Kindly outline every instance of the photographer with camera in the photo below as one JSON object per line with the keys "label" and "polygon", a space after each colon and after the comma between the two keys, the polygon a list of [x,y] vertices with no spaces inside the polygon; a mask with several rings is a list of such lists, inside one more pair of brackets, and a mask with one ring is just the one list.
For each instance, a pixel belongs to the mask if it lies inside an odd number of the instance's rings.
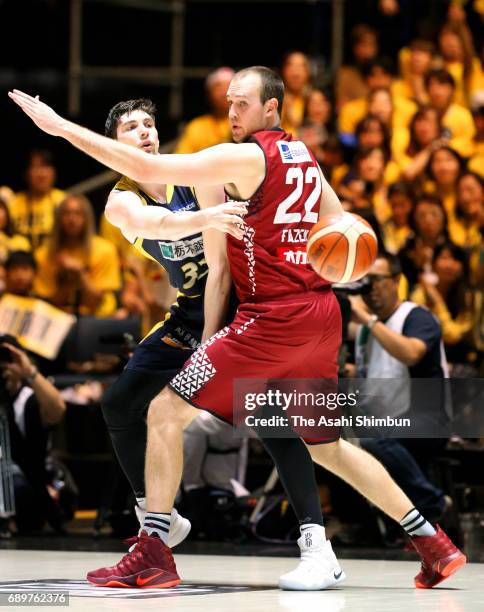
{"label": "photographer with camera", "polygon": [[[355,333],[356,374],[359,378],[374,379],[373,387],[378,387],[378,379],[393,379],[394,383],[385,384],[387,397],[384,402],[386,413],[392,416],[399,416],[409,411],[424,418],[433,411],[433,416],[445,415],[444,393],[426,393],[423,404],[421,396],[415,397],[409,391],[408,381],[415,378],[442,379],[447,378],[447,368],[439,323],[427,309],[408,301],[400,301],[398,293],[401,270],[397,256],[385,253],[378,256],[362,284],[362,296],[349,296],[352,320],[358,324]],[[397,483],[431,521],[438,520],[447,509],[450,500],[430,482],[424,473],[427,464],[446,443],[445,438],[398,438],[379,437],[360,439],[361,445],[383,463]],[[395,387],[401,383],[401,392],[395,392]],[[384,387],[381,394],[386,397]]]}
{"label": "photographer with camera", "polygon": [[57,492],[50,486],[45,464],[48,452],[49,428],[60,422],[65,412],[65,403],[59,392],[50,381],[41,374],[20,345],[15,337],[8,335],[0,335],[0,408],[7,416],[11,450],[11,465],[13,476],[16,513],[15,520],[19,532],[41,529],[46,521],[56,530],[61,530],[61,516],[55,500]]}

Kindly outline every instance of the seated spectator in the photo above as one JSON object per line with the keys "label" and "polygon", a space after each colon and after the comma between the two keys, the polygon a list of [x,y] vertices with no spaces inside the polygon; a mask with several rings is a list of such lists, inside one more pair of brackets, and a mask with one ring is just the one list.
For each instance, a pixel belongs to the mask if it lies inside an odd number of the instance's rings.
{"label": "seated spectator", "polygon": [[426,191],[433,191],[441,198],[449,220],[453,221],[455,216],[455,211],[457,196],[457,183],[464,166],[463,160],[455,150],[448,146],[443,145],[437,148],[431,152],[427,167],[427,174],[431,181],[426,187]]}
{"label": "seated spectator", "polygon": [[7,411],[9,430],[16,513],[14,518],[19,533],[41,529],[46,521],[59,532],[62,528],[62,517],[58,502],[58,492],[50,485],[46,467],[49,443],[49,429],[63,418],[65,411],[65,404],[58,390],[38,370],[13,336],[0,336],[0,346],[2,353],[0,368],[3,381],[2,397]]}
{"label": "seated spectator", "polygon": [[32,247],[37,248],[52,231],[55,211],[58,205],[66,196],[65,192],[55,188],[56,174],[52,152],[45,150],[35,150],[30,153],[26,174],[27,188],[25,192],[17,193],[10,204],[10,210],[14,226],[14,231],[28,238]]}
{"label": "seated spectator", "polygon": [[318,160],[320,167],[321,167],[326,178],[331,184],[336,189],[344,176],[345,176],[349,169],[348,165],[345,162],[344,150],[340,141],[336,135],[332,134],[328,138],[322,145],[322,152],[323,156],[322,160]]}
{"label": "seated spectator", "polygon": [[447,144],[448,140],[442,136],[442,130],[440,125],[439,116],[435,108],[427,106],[419,109],[412,118],[409,128],[409,143],[398,158],[398,162],[401,169],[402,179],[409,181],[419,180],[427,166],[432,152],[436,149]]}
{"label": "seated spectator", "polygon": [[[371,116],[377,117],[385,126],[390,136],[390,153],[394,159],[398,159],[398,153],[402,147],[402,143],[408,141],[408,129],[400,124],[400,117],[394,107],[394,99],[388,89],[381,88],[373,91],[369,94],[368,101],[368,110]],[[395,161],[387,170],[392,170],[385,179],[387,183],[394,182],[399,178],[400,170]]]}
{"label": "seated spectator", "polygon": [[[369,102],[368,97],[372,91],[379,89],[392,89],[393,77],[391,63],[387,58],[375,59],[370,63],[366,70],[365,80],[368,88],[368,93],[366,97],[361,97],[351,101],[342,106],[339,116],[338,128],[343,142],[348,146],[354,146],[356,126],[369,112]],[[393,114],[394,119],[393,128],[406,128],[416,110],[415,103],[405,98],[394,96],[392,92],[392,97],[394,113]]]}
{"label": "seated spectator", "polygon": [[0,266],[4,264],[10,252],[19,250],[24,251],[30,251],[30,244],[27,238],[19,234],[14,233],[14,229],[8,205],[0,196]]}
{"label": "seated spectator", "polygon": [[472,155],[473,151],[473,140],[475,133],[474,123],[470,111],[466,108],[454,102],[455,86],[455,82],[450,73],[442,69],[429,71],[426,78],[426,86],[430,101],[430,105],[437,111],[442,128],[445,128],[450,146],[462,156],[466,158]]}
{"label": "seated spectator", "polygon": [[369,202],[379,223],[382,223],[388,219],[391,213],[387,198],[387,189],[384,178],[386,169],[389,159],[389,154],[381,147],[375,147],[359,151],[355,156],[352,168],[343,179],[339,188],[340,191],[344,196],[354,200],[362,199]]}
{"label": "seated spectator", "polygon": [[293,51],[284,56],[281,68],[281,75],[284,82],[285,89],[284,102],[282,110],[281,123],[282,128],[287,132],[295,134],[302,123],[304,117],[307,98],[311,87],[311,74],[309,60],[306,54],[299,51]]}
{"label": "seated spectator", "polygon": [[426,105],[429,101],[425,85],[425,78],[431,68],[434,61],[435,53],[435,48],[432,42],[421,39],[416,39],[411,42],[410,47],[401,49],[399,55],[402,78],[396,81],[393,86],[393,91],[394,95],[412,100],[419,105]]}
{"label": "seated spectator", "polygon": [[458,180],[457,187],[457,204],[455,218],[454,220],[449,221],[449,233],[453,242],[467,250],[476,247],[482,242],[481,227],[481,223],[484,218],[484,179],[475,173],[467,171],[462,174]]}
{"label": "seated spectator", "polygon": [[330,131],[331,113],[331,104],[325,93],[320,89],[313,88],[308,95],[305,114],[303,122],[298,130],[297,137],[301,139],[311,150],[314,154],[318,162],[322,162],[324,158],[324,153],[322,149],[323,144],[327,139]]}
{"label": "seated spectator", "polygon": [[1,185],[0,188],[0,199],[2,199],[10,208],[11,202],[12,202],[15,195],[13,191],[9,187],[5,185]]}
{"label": "seated spectator", "polygon": [[76,314],[100,316],[111,316],[117,308],[116,293],[121,287],[119,259],[114,245],[94,233],[94,216],[90,202],[83,196],[69,195],[59,206],[56,212],[52,236],[35,253],[38,271],[34,286],[37,295],[49,301],[62,310]]}
{"label": "seated spectator", "polygon": [[468,164],[469,171],[470,170],[477,173],[484,178],[484,90],[474,95],[471,101],[471,106],[475,129],[475,134],[473,142],[473,152]]}
{"label": "seated spectator", "polygon": [[412,233],[410,223],[410,219],[414,205],[415,197],[412,188],[406,183],[395,183],[389,187],[388,194],[388,199],[391,209],[391,216],[382,226],[384,248],[388,253],[397,254],[404,245]]}
{"label": "seated spectator", "polygon": [[390,151],[390,131],[388,125],[377,116],[372,114],[368,114],[357,124],[356,131],[356,140],[358,149],[364,149],[372,147],[382,147],[389,151]]}
{"label": "seated spectator", "polygon": [[31,252],[21,251],[13,251],[9,256],[5,263],[5,295],[10,294],[23,297],[34,297],[33,290],[37,267],[35,259]]}
{"label": "seated spectator", "polygon": [[465,340],[473,326],[472,296],[468,284],[469,272],[467,256],[464,250],[450,242],[445,242],[435,248],[433,259],[433,269],[436,276],[437,284],[432,284],[424,277],[420,277],[419,281],[411,295],[411,301],[427,306],[440,321],[442,328],[442,334],[446,349],[447,357],[451,363],[466,363],[469,346]]}
{"label": "seated spectator", "polygon": [[446,213],[441,200],[438,196],[431,194],[423,194],[417,198],[410,221],[412,232],[405,244],[398,254],[401,263],[402,271],[408,281],[411,291],[423,273],[427,274],[431,280],[435,282],[435,276],[432,272],[432,265],[435,248],[446,241],[448,237]]}
{"label": "seated spectator", "polygon": [[352,30],[350,36],[351,40],[352,62],[340,67],[336,76],[336,107],[338,111],[349,101],[359,98],[366,97],[368,90],[364,76],[364,72],[368,63],[376,58],[378,54],[378,39],[376,31],[370,27],[364,24],[358,24]]}
{"label": "seated spectator", "polygon": [[234,75],[234,71],[230,68],[224,67],[216,70],[207,76],[205,84],[207,97],[210,107],[210,113],[194,118],[184,128],[181,134],[175,150],[176,153],[193,153],[212,146],[226,142],[231,142],[231,133],[227,115],[228,107],[226,95],[230,83]]}
{"label": "seated spectator", "polygon": [[[409,379],[417,378],[440,379],[445,378],[447,370],[440,326],[429,311],[409,301],[401,301],[398,294],[401,271],[397,257],[387,254],[380,254],[373,264],[367,277],[371,284],[371,292],[361,298],[351,296],[352,319],[359,325],[354,332],[357,375],[362,378],[371,379],[370,393],[373,397],[366,411],[375,416],[414,416],[412,422],[415,429],[423,424],[427,429],[446,420],[445,411],[445,396],[440,385],[430,385],[430,397],[426,396],[424,406],[417,386],[408,385]],[[432,484],[425,473],[429,459],[447,443],[445,439],[392,438],[380,433],[381,437],[359,439],[362,447],[379,459],[402,488],[425,514],[436,520],[442,515],[447,506],[443,491]],[[380,379],[393,379],[386,384]]]}
{"label": "seated spectator", "polygon": [[454,101],[463,106],[468,107],[471,97],[483,84],[482,68],[479,60],[476,56],[470,31],[464,20],[459,23],[454,20],[444,24],[440,30],[438,38],[439,51],[444,63],[444,67],[452,76],[455,82],[455,88]]}

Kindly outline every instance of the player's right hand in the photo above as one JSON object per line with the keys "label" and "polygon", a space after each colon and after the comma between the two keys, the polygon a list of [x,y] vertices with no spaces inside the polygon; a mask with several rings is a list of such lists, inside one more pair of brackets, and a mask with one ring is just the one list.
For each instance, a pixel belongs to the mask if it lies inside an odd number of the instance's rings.
{"label": "player's right hand", "polygon": [[9,97],[28,115],[37,126],[45,132],[54,136],[61,136],[63,127],[66,121],[54,111],[51,107],[40,101],[39,96],[33,97],[19,90],[14,89],[12,92],[8,92]]}
{"label": "player's right hand", "polygon": [[205,210],[208,221],[208,227],[227,233],[240,240],[244,237],[244,232],[243,228],[245,224],[242,218],[247,212],[247,207],[245,203],[241,202],[230,202],[214,206]]}

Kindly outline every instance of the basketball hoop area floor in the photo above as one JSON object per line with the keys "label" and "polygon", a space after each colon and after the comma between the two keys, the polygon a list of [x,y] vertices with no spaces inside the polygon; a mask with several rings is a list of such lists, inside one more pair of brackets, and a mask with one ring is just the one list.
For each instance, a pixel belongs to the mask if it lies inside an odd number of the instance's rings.
{"label": "basketball hoop area floor", "polygon": [[[290,592],[277,590],[278,575],[293,568],[296,563],[296,558],[221,556],[176,554],[177,567],[184,582],[174,589],[107,589],[91,586],[83,579],[87,570],[112,564],[120,559],[119,553],[56,551],[0,550],[0,604],[20,608],[6,602],[5,593],[38,593],[70,591],[69,610],[116,610],[116,612],[145,610],[253,612],[261,611],[330,612],[348,611],[363,612],[417,612],[424,611],[455,612],[484,612],[484,564],[469,564],[454,576],[432,590],[418,590],[413,588],[413,576],[418,572],[418,563],[414,561],[394,561],[345,559],[340,562],[347,576],[345,583],[335,589],[316,592]],[[42,605],[43,611],[55,607]]]}

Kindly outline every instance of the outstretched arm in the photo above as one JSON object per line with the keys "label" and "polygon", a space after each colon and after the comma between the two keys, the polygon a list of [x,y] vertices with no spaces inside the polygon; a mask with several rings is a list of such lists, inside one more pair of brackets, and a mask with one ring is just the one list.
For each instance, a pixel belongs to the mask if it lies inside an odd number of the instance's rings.
{"label": "outstretched arm", "polygon": [[63,137],[80,150],[107,166],[139,182],[150,183],[168,183],[180,185],[208,185],[233,183],[264,175],[265,165],[263,155],[257,145],[248,143],[240,145],[230,144],[218,145],[195,154],[177,155],[176,154],[147,156],[144,152],[130,146],[100,135],[60,117],[53,109],[41,101],[18,90],[14,90],[7,95],[27,114],[40,129],[52,135]]}

